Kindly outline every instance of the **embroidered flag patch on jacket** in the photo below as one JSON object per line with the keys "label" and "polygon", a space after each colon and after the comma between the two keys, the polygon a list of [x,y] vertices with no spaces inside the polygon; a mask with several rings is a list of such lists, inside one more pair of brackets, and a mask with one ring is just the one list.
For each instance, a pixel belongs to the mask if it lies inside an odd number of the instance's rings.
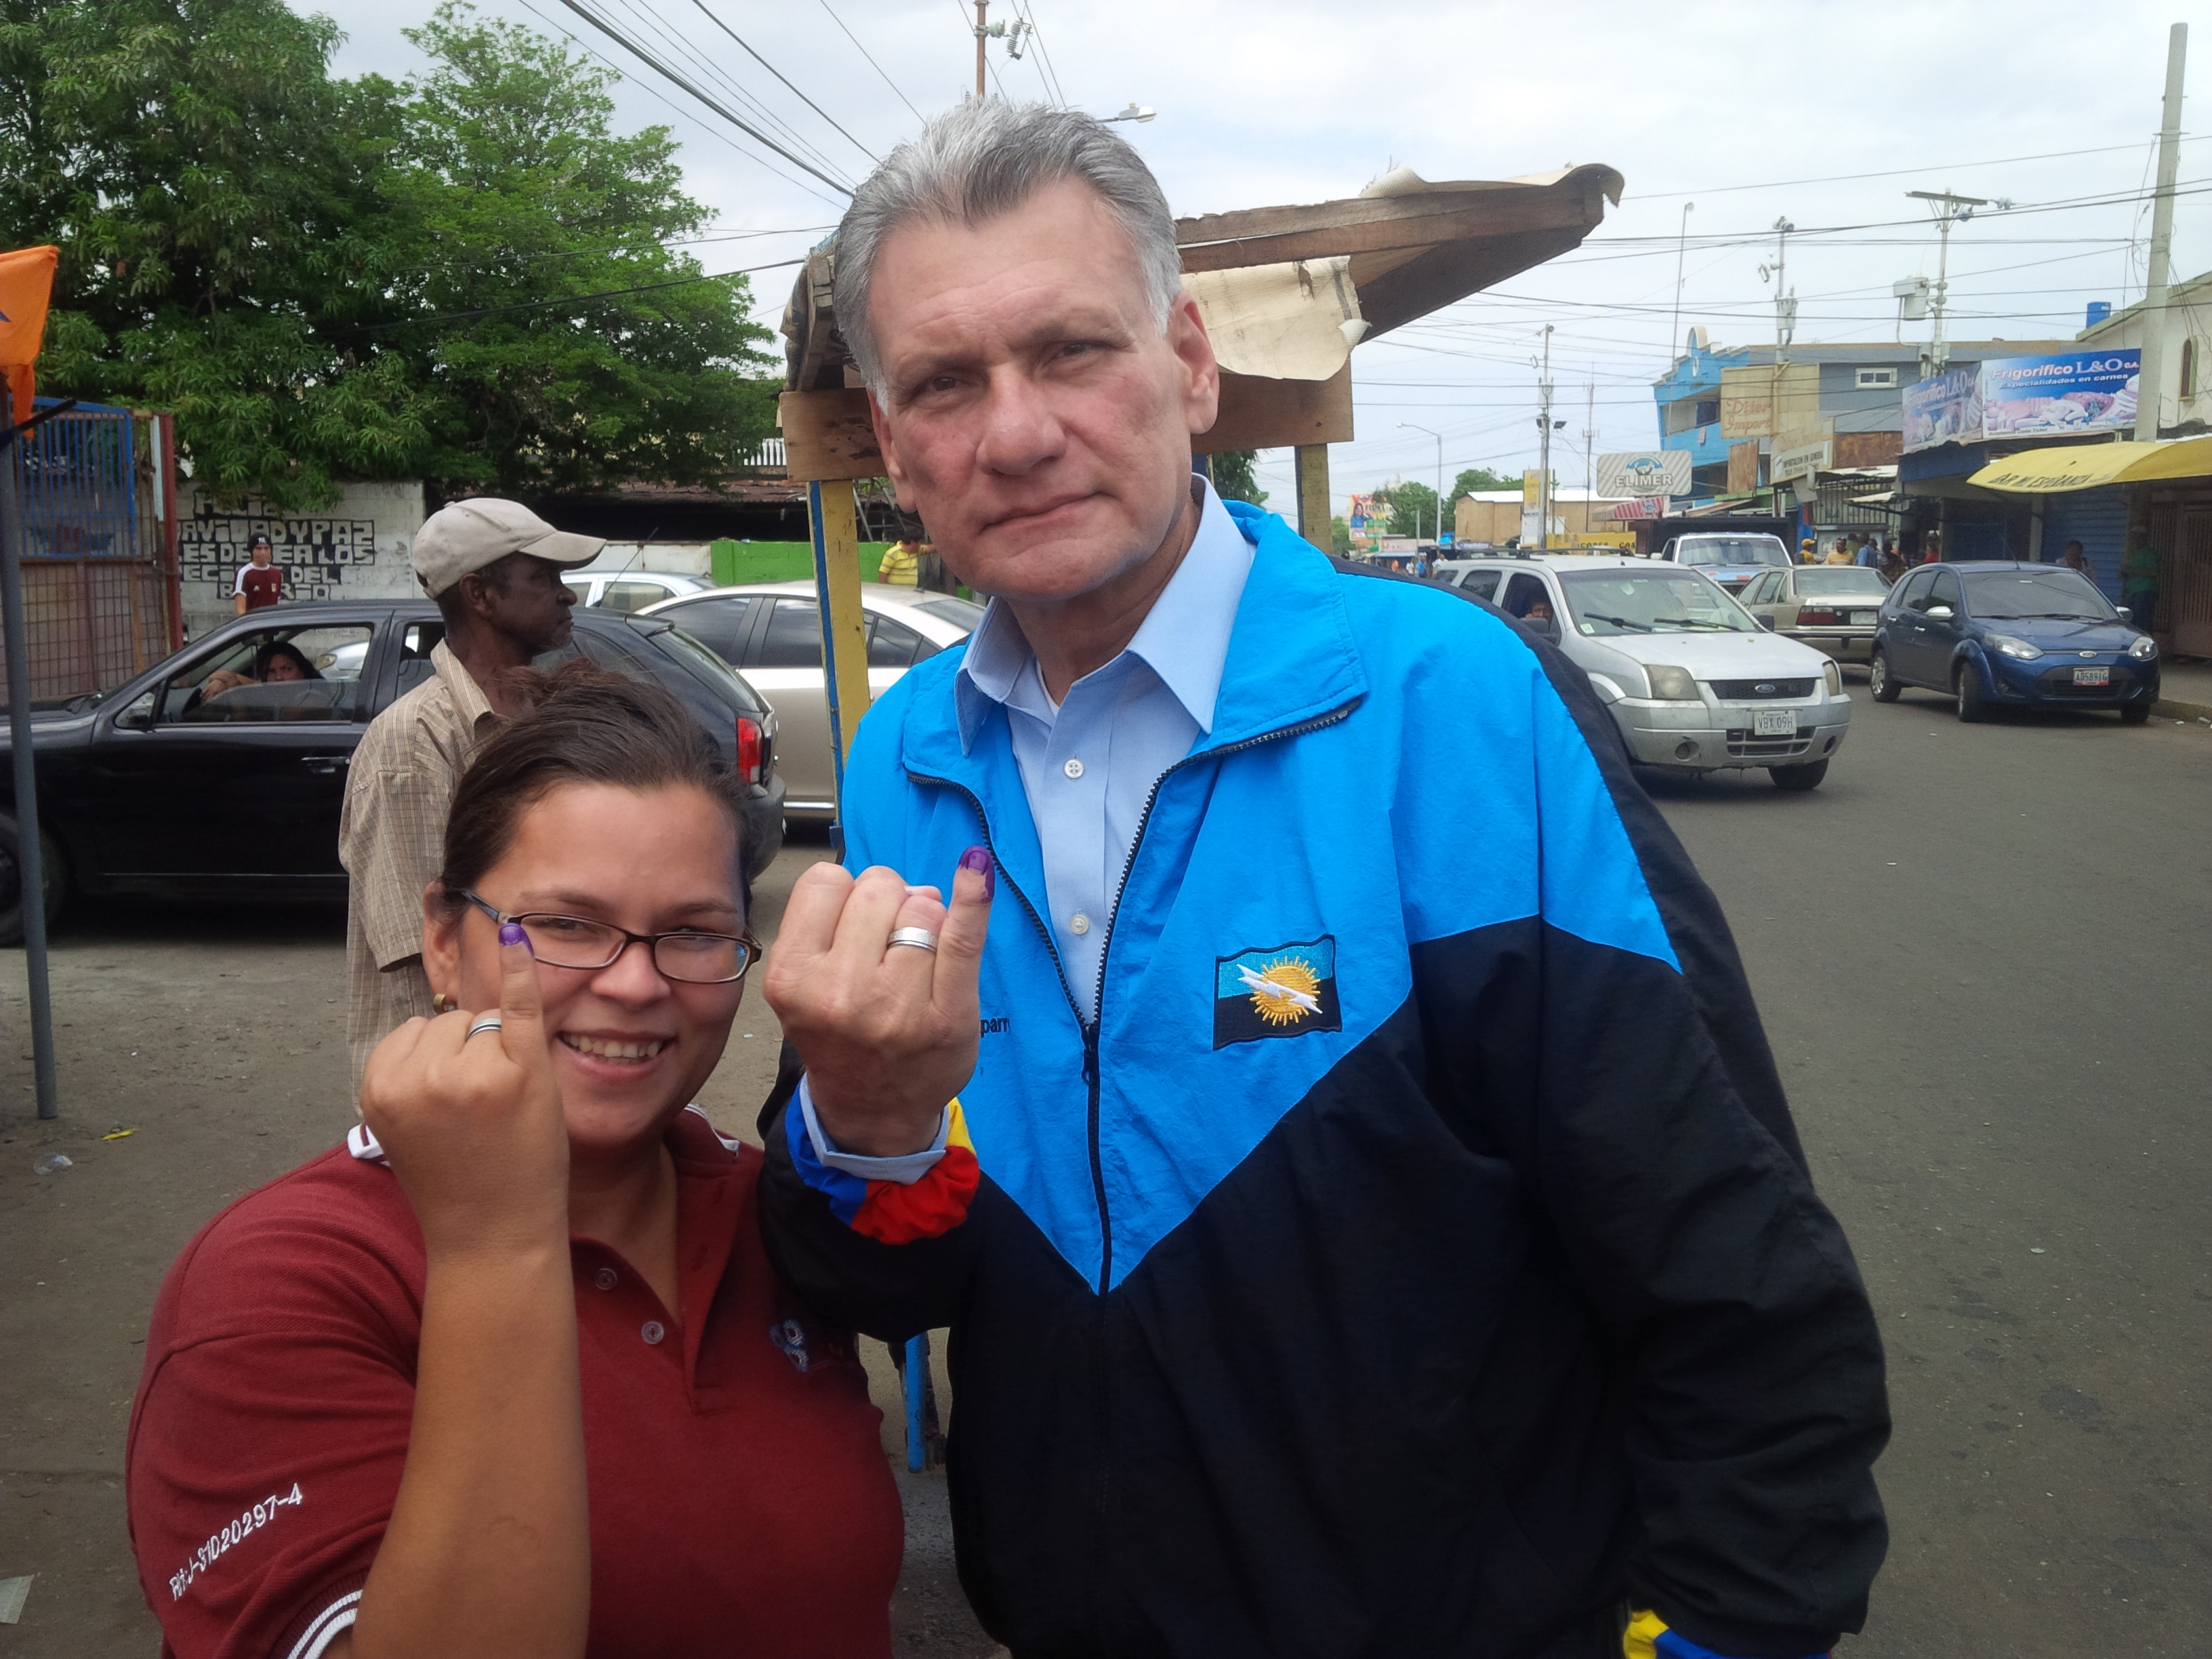
{"label": "embroidered flag patch on jacket", "polygon": [[1249,951],[1217,960],[1213,1048],[1267,1037],[1299,1036],[1312,1030],[1340,1030],[1342,1026],[1334,971],[1334,939],[1329,935],[1313,941]]}

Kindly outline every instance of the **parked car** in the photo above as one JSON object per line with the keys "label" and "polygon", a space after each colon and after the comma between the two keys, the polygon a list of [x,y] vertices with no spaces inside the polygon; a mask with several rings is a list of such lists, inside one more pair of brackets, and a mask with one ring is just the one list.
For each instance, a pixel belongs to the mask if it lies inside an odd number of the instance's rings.
{"label": "parked car", "polygon": [[1737,597],[1752,615],[1777,634],[1802,641],[1842,662],[1869,662],[1878,614],[1889,587],[1875,568],[1853,566],[1792,566],[1765,571],[1753,578]]}
{"label": "parked car", "polygon": [[[338,828],[348,767],[366,723],[398,696],[427,679],[445,626],[428,600],[299,603],[239,617],[109,694],[92,694],[33,714],[48,915],[57,916],[70,893],[164,896],[343,896],[348,878],[337,858]],[[746,786],[750,873],[758,874],[782,845],[784,785],[775,770],[776,718],[769,704],[727,665],[668,624],[578,608],[571,643],[546,663],[575,653],[665,687],[685,704],[743,776]],[[0,762],[0,944],[21,939],[22,893],[11,771]],[[259,649],[276,643],[298,650],[320,678],[209,690],[213,675],[250,671]],[[7,727],[0,722],[0,756],[9,750]]]}
{"label": "parked car", "polygon": [[1809,647],[1765,630],[1735,600],[1697,568],[1623,556],[1538,556],[1469,563],[1449,578],[1552,639],[1584,672],[1618,723],[1634,762],[1684,773],[1764,768],[1778,787],[1799,791],[1818,787],[1848,731],[1850,707],[1838,665]]}
{"label": "parked car", "polygon": [[633,613],[671,598],[707,590],[714,586],[709,579],[687,574],[623,570],[613,571],[575,570],[564,574],[563,581],[577,596],[577,606],[602,608],[623,613]]}
{"label": "parked car", "polygon": [[1892,588],[1879,614],[1869,686],[1877,702],[1893,702],[1905,685],[1925,687],[1954,696],[1961,721],[1979,721],[1992,706],[2116,709],[2124,723],[2142,724],[2160,695],[2159,649],[2150,635],[2131,625],[2129,611],[2113,605],[2080,574],[2060,565],[2013,562],[1948,562],[1915,568]]}
{"label": "parked car", "polygon": [[1698,569],[1730,592],[1735,592],[1768,568],[1794,564],[1788,550],[1778,537],[1765,532],[1720,532],[1682,533],[1666,544],[1657,554],[1659,558]]}
{"label": "parked car", "polygon": [[[642,615],[676,624],[738,669],[776,708],[781,726],[780,765],[788,785],[785,810],[795,817],[827,821],[835,812],[834,781],[821,645],[821,621],[816,584],[808,580],[709,590],[655,605]],[[867,625],[869,682],[872,696],[880,696],[908,668],[942,650],[960,646],[982,618],[984,607],[963,599],[896,586],[863,583],[860,592]]]}

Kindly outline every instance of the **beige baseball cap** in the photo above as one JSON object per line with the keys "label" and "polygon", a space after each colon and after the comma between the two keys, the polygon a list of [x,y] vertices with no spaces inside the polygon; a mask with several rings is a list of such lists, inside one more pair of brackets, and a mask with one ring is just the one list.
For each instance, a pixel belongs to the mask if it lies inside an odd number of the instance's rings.
{"label": "beige baseball cap", "polygon": [[447,505],[427,519],[413,540],[411,566],[428,596],[435,599],[468,574],[483,568],[511,554],[521,551],[564,568],[584,565],[596,557],[605,544],[604,539],[559,531],[520,503],[502,498],[469,498]]}

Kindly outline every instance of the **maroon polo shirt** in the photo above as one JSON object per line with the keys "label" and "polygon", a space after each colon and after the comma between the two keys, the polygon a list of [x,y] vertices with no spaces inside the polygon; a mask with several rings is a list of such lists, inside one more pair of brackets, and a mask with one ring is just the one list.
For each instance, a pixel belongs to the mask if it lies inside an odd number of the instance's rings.
{"label": "maroon polo shirt", "polygon": [[[669,1132],[678,1182],[678,1261],[686,1321],[679,1323],[629,1263],[596,1241],[572,1241],[591,1514],[591,1656],[885,1656],[903,1523],[864,1375],[848,1340],[788,1302],[765,1258],[757,1222],[758,1150],[723,1142],[696,1112],[685,1112]],[[201,1231],[171,1269],[155,1308],[126,1456],[129,1518],[143,1588],[164,1630],[166,1656],[313,1659],[351,1620],[399,1486],[410,1434],[426,1258],[412,1210],[387,1166],[338,1147],[233,1204]]]}

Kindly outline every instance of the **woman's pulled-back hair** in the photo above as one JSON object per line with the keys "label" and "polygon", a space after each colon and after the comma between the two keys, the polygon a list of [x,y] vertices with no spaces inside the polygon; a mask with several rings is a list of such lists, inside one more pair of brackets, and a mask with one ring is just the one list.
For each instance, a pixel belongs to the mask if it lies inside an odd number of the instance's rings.
{"label": "woman's pulled-back hair", "polygon": [[674,696],[660,688],[577,659],[547,675],[528,669],[509,671],[501,686],[532,707],[497,728],[477,751],[456,788],[446,825],[441,884],[448,908],[463,906],[459,890],[474,889],[513,846],[524,813],[558,786],[595,783],[643,792],[684,785],[698,789],[725,808],[738,837],[736,879],[742,907],[750,915],[742,786],[707,733]]}

